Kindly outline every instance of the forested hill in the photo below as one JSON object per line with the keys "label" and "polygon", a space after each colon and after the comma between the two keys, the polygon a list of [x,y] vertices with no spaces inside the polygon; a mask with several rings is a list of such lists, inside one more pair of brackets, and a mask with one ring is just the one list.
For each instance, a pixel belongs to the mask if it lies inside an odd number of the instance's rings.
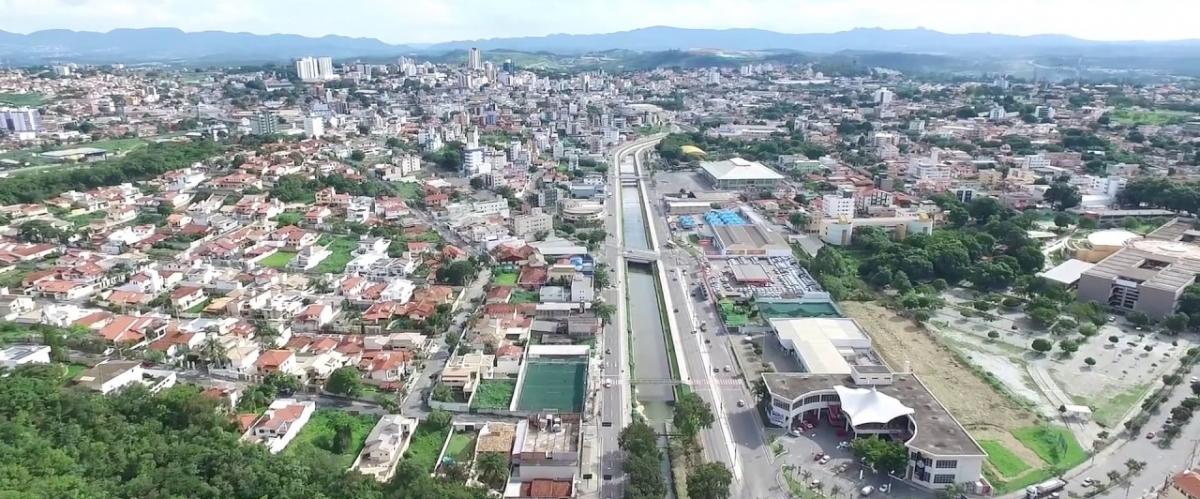
{"label": "forested hill", "polygon": [[0,380],[0,498],[112,498],[311,499],[315,498],[396,499],[483,499],[483,491],[434,481],[422,470],[402,464],[392,482],[386,485],[344,470],[332,456],[320,449],[272,455],[263,447],[241,442],[233,424],[192,386],[177,386],[154,396],[142,389],[127,390],[118,395],[106,397],[72,387],[64,387],[65,369],[58,365],[38,365],[20,368]]}

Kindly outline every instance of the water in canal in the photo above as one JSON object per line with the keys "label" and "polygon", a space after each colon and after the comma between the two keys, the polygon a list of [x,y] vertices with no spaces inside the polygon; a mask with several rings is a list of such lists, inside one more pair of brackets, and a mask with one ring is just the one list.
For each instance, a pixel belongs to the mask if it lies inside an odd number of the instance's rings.
{"label": "water in canal", "polygon": [[[636,384],[636,398],[643,407],[645,415],[655,426],[670,419],[672,415],[671,404],[674,400],[673,385],[665,381],[672,379],[660,307],[659,288],[653,266],[646,264],[628,263],[627,268],[628,317],[632,339],[631,346],[634,365],[634,379],[644,380]],[[622,208],[624,245],[628,249],[650,250],[650,243],[639,191],[636,187],[622,187]],[[664,380],[657,384],[650,380]]]}

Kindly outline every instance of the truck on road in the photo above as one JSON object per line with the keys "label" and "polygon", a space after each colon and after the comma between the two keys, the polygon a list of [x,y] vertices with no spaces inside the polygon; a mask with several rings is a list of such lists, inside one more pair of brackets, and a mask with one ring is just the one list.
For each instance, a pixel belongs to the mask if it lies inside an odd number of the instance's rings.
{"label": "truck on road", "polygon": [[1066,481],[1060,478],[1055,478],[1036,485],[1030,486],[1026,488],[1026,499],[1037,499],[1052,495],[1057,495],[1056,493],[1061,490],[1067,485]]}

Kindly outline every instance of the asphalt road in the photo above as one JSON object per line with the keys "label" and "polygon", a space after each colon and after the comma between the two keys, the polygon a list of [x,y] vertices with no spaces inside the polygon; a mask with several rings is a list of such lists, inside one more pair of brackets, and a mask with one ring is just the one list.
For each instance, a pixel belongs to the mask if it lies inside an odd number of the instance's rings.
{"label": "asphalt road", "polygon": [[605,326],[600,344],[604,349],[602,353],[602,375],[605,380],[611,380],[611,386],[604,388],[600,400],[599,414],[601,425],[598,432],[602,483],[600,489],[600,497],[607,499],[619,499],[623,497],[626,481],[623,470],[623,453],[619,448],[619,433],[629,422],[631,411],[631,389],[628,376],[624,375],[628,365],[628,353],[626,327],[625,267],[622,254],[624,248],[622,238],[620,165],[635,151],[653,144],[655,140],[641,140],[620,146],[614,151],[610,170],[609,192],[613,193],[606,201],[606,213],[605,228],[610,236],[603,248],[601,260],[608,265],[611,287],[603,290],[601,295],[605,302],[616,306],[616,311],[610,323]]}
{"label": "asphalt road", "polygon": [[[663,249],[659,262],[670,276],[668,289],[678,312],[673,311],[682,337],[685,360],[693,379],[693,389],[713,407],[717,422],[700,436],[709,459],[725,463],[734,473],[735,480],[731,488],[733,498],[772,498],[786,495],[776,480],[777,470],[765,438],[765,430],[757,413],[754,396],[742,379],[731,349],[733,342],[741,341],[741,337],[727,333],[710,300],[700,301],[692,297],[691,292],[698,282],[691,277],[701,271],[701,264],[694,256],[681,249]],[[671,240],[665,215],[659,211],[660,205],[652,203],[656,212],[651,217],[660,241]],[[707,331],[698,331],[701,323],[707,324]],[[656,199],[658,194],[652,189],[647,192]],[[738,401],[744,402],[744,406],[738,407]]]}

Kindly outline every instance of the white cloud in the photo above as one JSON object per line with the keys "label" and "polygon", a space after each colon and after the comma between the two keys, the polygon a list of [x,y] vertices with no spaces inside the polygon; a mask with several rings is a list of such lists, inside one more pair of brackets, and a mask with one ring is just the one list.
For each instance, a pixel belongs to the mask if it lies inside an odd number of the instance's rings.
{"label": "white cloud", "polygon": [[0,29],[23,33],[43,29],[60,28],[103,31],[124,27],[177,27],[188,31],[217,30],[300,34],[314,36],[330,34],[373,37],[390,42],[428,42],[508,36],[533,36],[554,33],[599,33],[656,25],[712,28],[753,27],[793,33],[838,31],[859,27],[912,28],[921,27],[954,33],[983,32],[1022,34],[1059,33],[1094,39],[1179,39],[1199,36],[1192,24],[1200,12],[1200,3],[1176,0],[913,0],[906,2],[878,0],[322,0],[31,0],[0,0]]}

